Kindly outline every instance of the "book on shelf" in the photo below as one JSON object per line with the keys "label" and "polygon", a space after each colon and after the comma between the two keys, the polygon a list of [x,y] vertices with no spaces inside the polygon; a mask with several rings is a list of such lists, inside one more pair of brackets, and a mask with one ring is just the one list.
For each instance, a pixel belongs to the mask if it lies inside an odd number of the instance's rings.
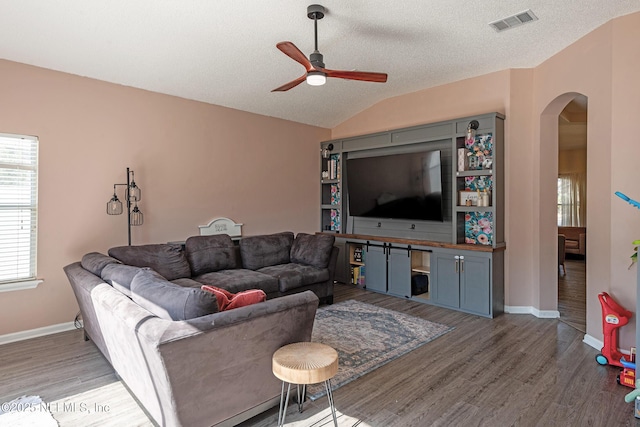
{"label": "book on shelf", "polygon": [[329,165],[329,178],[332,179],[339,179],[340,177],[340,157],[338,154],[334,154],[330,156]]}
{"label": "book on shelf", "polygon": [[365,266],[360,266],[354,265],[352,266],[351,267],[351,283],[355,285],[365,286]]}

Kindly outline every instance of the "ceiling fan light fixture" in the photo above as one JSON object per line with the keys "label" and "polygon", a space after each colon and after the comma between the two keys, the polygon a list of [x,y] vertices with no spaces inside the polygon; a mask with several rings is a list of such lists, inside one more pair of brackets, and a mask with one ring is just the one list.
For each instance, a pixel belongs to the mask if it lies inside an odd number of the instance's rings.
{"label": "ceiling fan light fixture", "polygon": [[307,73],[306,81],[309,85],[314,86],[321,86],[325,84],[326,82],[326,74],[318,71],[311,71]]}

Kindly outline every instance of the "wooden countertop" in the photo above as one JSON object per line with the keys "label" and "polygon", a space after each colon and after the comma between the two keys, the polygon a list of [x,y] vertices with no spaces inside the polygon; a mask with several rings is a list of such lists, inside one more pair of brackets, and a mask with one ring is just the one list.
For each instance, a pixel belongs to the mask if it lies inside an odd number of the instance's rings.
{"label": "wooden countertop", "polygon": [[405,244],[407,245],[426,246],[469,251],[486,252],[498,252],[506,250],[506,244],[501,244],[495,248],[491,246],[467,244],[456,244],[423,240],[377,236],[370,235],[350,234],[323,232],[317,232],[317,234],[329,234],[339,238],[362,240],[368,240],[389,243]]}

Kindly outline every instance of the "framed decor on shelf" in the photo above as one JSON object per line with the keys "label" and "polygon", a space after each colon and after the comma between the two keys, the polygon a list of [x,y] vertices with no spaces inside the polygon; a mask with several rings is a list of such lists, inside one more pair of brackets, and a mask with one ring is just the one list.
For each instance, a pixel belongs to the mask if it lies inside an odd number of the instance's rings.
{"label": "framed decor on shelf", "polygon": [[479,195],[478,191],[465,190],[461,190],[459,193],[459,206],[478,206],[478,201]]}

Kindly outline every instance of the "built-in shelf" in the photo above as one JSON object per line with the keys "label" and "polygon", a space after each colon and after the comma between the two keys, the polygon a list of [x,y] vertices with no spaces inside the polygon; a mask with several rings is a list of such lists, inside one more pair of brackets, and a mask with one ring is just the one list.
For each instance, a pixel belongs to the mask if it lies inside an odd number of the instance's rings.
{"label": "built-in shelf", "polygon": [[493,169],[480,169],[476,170],[457,171],[455,175],[459,177],[474,176],[488,176],[493,175]]}
{"label": "built-in shelf", "polygon": [[487,207],[471,206],[457,206],[456,208],[456,212],[492,212],[492,206]]}
{"label": "built-in shelf", "polygon": [[411,268],[412,272],[414,272],[424,274],[429,274],[430,272],[430,267],[428,266],[416,266]]}

